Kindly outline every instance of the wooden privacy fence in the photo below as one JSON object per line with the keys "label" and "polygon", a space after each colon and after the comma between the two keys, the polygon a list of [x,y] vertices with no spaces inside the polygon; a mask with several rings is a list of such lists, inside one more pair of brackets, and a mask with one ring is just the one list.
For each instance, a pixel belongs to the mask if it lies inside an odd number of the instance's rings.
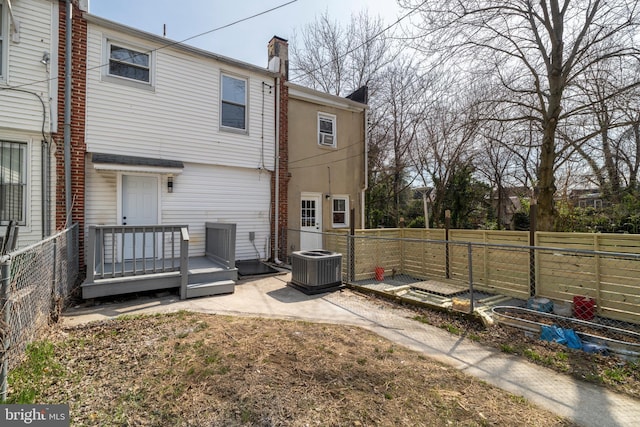
{"label": "wooden privacy fence", "polygon": [[[352,266],[347,265],[347,256],[343,257],[343,272],[352,274],[346,278],[357,281],[375,278],[375,267],[381,267],[387,276],[406,275],[418,279],[447,279],[468,283],[470,267],[472,271],[474,289],[481,291],[525,299],[531,296],[545,297],[558,301],[571,302],[574,296],[587,296],[595,299],[599,316],[640,324],[640,235],[536,232],[534,246],[529,246],[529,232],[470,230],[406,229],[384,229],[356,230],[353,239]],[[325,236],[325,249],[348,254],[348,231],[337,231]]]}

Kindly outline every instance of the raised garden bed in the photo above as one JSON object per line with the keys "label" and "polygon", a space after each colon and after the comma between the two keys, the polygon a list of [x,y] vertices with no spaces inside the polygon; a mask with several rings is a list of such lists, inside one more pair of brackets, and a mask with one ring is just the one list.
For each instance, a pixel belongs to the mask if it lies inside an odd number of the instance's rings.
{"label": "raised garden bed", "polygon": [[557,325],[563,328],[573,329],[581,340],[586,343],[590,343],[618,356],[627,359],[640,359],[640,334],[638,333],[587,321],[518,307],[506,306],[497,306],[492,308],[493,317],[498,323],[518,328],[535,334],[540,335],[543,326]]}

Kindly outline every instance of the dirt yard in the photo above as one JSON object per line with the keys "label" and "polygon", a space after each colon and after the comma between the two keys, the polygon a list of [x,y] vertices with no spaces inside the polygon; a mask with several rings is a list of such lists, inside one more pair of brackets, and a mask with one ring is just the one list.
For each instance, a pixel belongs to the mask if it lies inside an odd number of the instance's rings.
{"label": "dirt yard", "polygon": [[[528,403],[524,398],[512,395],[396,345],[360,328],[353,327],[179,312],[175,314],[124,318],[65,329],[59,327],[45,340],[30,346],[28,361],[11,373],[9,396],[11,402],[70,403],[73,425],[200,426],[438,426],[451,425],[474,426],[570,426],[574,424]],[[433,321],[418,312],[416,321]],[[454,334],[457,326],[448,321]]]}

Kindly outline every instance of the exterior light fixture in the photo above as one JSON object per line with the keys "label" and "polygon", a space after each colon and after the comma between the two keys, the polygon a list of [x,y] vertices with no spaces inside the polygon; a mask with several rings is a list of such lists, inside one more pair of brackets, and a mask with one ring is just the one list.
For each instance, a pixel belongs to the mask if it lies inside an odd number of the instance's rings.
{"label": "exterior light fixture", "polygon": [[173,179],[173,175],[169,175],[167,179],[167,189],[168,193],[172,193],[173,191],[173,183],[174,185]]}

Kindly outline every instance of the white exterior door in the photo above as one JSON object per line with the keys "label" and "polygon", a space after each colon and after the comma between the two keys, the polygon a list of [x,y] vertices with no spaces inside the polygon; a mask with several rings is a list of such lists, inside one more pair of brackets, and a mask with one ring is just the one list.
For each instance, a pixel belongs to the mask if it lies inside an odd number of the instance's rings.
{"label": "white exterior door", "polygon": [[[122,225],[153,225],[158,224],[158,178],[153,176],[122,175]],[[149,258],[153,257],[154,251],[153,233],[135,233],[135,258],[142,258],[143,254],[143,239],[144,241],[144,254],[145,258]],[[134,238],[133,234],[126,234],[124,245],[124,259],[132,259],[134,256]]]}
{"label": "white exterior door", "polygon": [[307,250],[322,249],[322,217],[321,194],[302,194],[301,199],[301,222],[300,245],[300,250]]}

